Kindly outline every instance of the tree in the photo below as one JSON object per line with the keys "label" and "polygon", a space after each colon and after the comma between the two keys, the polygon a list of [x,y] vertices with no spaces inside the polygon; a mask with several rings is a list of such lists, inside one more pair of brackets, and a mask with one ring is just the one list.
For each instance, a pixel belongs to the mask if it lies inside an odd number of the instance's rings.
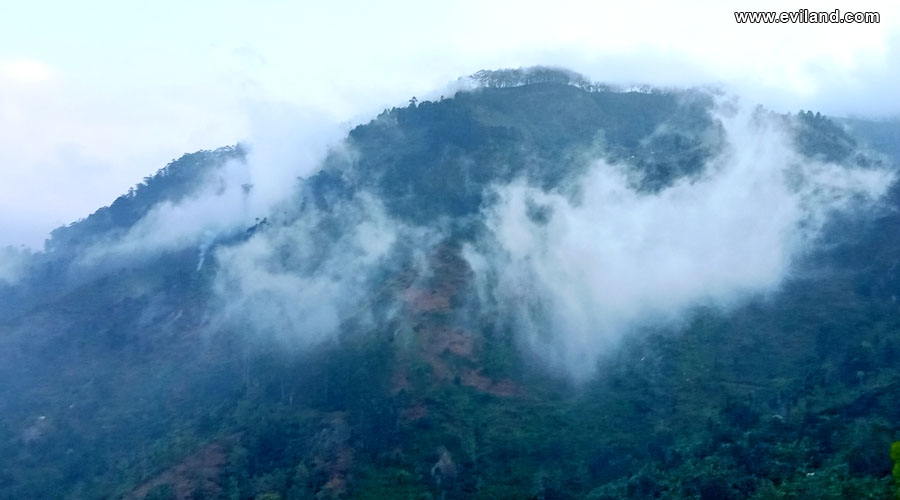
{"label": "tree", "polygon": [[900,500],[900,441],[893,443],[891,447],[890,454],[891,459],[894,463],[893,471],[892,472],[895,479],[896,485],[895,499]]}

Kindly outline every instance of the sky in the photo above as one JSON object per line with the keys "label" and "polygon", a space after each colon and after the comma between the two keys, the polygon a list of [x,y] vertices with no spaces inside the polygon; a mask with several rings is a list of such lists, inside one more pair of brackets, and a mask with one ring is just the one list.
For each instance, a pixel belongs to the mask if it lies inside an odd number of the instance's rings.
{"label": "sky", "polygon": [[[366,121],[385,107],[404,104],[411,96],[427,97],[441,94],[459,77],[480,70],[541,64],[567,67],[597,81],[623,84],[718,85],[748,100],[782,112],[812,109],[835,115],[900,117],[900,1],[813,2],[775,1],[588,2],[462,1],[434,3],[395,1],[370,2],[338,0],[328,2],[242,1],[37,1],[4,3],[0,8],[0,244],[40,248],[50,230],[88,215],[183,153],[246,141],[253,143],[338,137],[353,125]],[[737,25],[734,10],[791,10],[807,8],[880,11],[880,25]]]}

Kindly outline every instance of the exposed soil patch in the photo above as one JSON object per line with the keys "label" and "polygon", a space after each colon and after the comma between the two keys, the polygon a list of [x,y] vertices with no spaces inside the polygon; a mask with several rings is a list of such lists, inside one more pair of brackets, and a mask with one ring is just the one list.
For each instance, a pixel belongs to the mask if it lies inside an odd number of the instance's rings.
{"label": "exposed soil patch", "polygon": [[[482,374],[483,365],[480,357],[482,336],[454,324],[451,315],[456,305],[455,297],[464,291],[470,274],[468,266],[457,250],[449,247],[441,247],[431,257],[427,276],[417,276],[410,270],[394,278],[394,287],[400,288],[396,292],[405,309],[404,313],[414,332],[415,348],[412,352],[413,357],[425,362],[431,369],[432,381],[445,383],[451,381],[500,397],[513,397],[520,394],[520,389],[511,379],[495,380]],[[409,358],[401,354],[403,361],[399,363],[392,381],[392,389],[395,394],[403,390],[412,390],[412,385]],[[423,418],[428,412],[422,403],[403,409],[402,418],[411,421]]]}
{"label": "exposed soil patch", "polygon": [[494,380],[481,374],[479,370],[467,370],[461,377],[462,384],[500,397],[514,397],[520,393],[520,388],[512,381],[507,379],[501,380]]}
{"label": "exposed soil patch", "polygon": [[401,414],[404,420],[408,422],[415,421],[425,417],[428,413],[428,409],[425,405],[421,403],[417,403],[403,410]]}
{"label": "exposed soil patch", "polygon": [[344,413],[338,412],[331,415],[326,423],[326,427],[319,432],[314,439],[315,455],[313,459],[316,469],[324,471],[328,474],[328,481],[323,485],[322,490],[326,498],[336,498],[346,493],[349,476],[354,460],[354,453],[349,443],[351,432]]}
{"label": "exposed soil patch", "polygon": [[227,462],[227,457],[223,448],[218,444],[211,444],[142,485],[123,498],[127,500],[143,500],[153,489],[170,485],[177,500],[186,500],[196,498],[198,494],[205,498],[217,498],[223,493],[220,485],[222,473]]}
{"label": "exposed soil patch", "polygon": [[445,312],[449,311],[451,302],[446,290],[431,289],[414,287],[408,289],[403,292],[403,299],[408,307],[417,312]]}

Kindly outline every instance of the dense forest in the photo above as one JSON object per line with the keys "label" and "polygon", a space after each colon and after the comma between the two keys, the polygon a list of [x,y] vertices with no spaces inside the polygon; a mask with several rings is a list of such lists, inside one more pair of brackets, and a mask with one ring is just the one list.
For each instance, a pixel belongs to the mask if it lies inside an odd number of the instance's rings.
{"label": "dense forest", "polygon": [[[140,254],[100,253],[101,259],[84,258],[133,235],[138,222],[194,196],[231,166],[251,162],[252,149],[242,145],[184,155],[105,208],[52,234],[43,251],[25,256],[20,278],[0,283],[0,498],[245,499],[522,499],[887,499],[900,493],[900,185],[894,185],[870,208],[829,212],[809,249],[790,258],[790,272],[773,288],[744,294],[726,307],[706,300],[690,304],[675,321],[639,323],[597,353],[586,376],[552,368],[523,341],[517,312],[483,297],[481,281],[470,252],[487,247],[494,227],[489,214],[504,198],[496,186],[520,183],[577,200],[579,182],[599,159],[622,170],[636,199],[645,200],[702,180],[736,144],[722,119],[720,97],[700,90],[617,89],[565,72],[543,69],[477,73],[477,87],[437,101],[418,101],[388,110],[350,133],[277,209],[226,231]],[[899,152],[896,123],[837,120],[810,112],[782,115],[757,108],[751,118],[786,132],[797,163],[895,172]],[[550,228],[554,204],[527,200],[529,225]],[[565,324],[540,321],[542,335],[564,335]],[[396,231],[396,237],[372,250],[383,238],[357,236]]]}

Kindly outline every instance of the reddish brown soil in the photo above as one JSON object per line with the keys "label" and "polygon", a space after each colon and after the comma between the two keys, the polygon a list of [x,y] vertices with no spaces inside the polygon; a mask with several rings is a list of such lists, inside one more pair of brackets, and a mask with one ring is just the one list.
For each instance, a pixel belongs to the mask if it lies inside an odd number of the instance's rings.
{"label": "reddish brown soil", "polygon": [[425,417],[428,413],[428,407],[421,403],[417,403],[403,410],[401,416],[402,414],[403,419],[409,422],[418,420]]}
{"label": "reddish brown soil", "polygon": [[201,492],[206,498],[218,498],[222,492],[220,484],[221,475],[227,460],[226,454],[221,446],[217,444],[212,444],[207,446],[200,451],[188,457],[180,463],[163,472],[155,478],[148,481],[123,498],[127,500],[141,500],[154,488],[167,484],[172,485],[177,500],[187,500],[195,496],[195,492]]}
{"label": "reddish brown soil", "polygon": [[462,384],[499,397],[513,397],[519,395],[519,387],[512,380],[494,380],[481,375],[480,370],[469,370],[463,373],[461,377]]}
{"label": "reddish brown soil", "polygon": [[[430,366],[434,380],[444,383],[458,379],[461,384],[501,397],[513,397],[519,395],[520,389],[512,380],[494,380],[481,373],[479,347],[480,335],[463,329],[439,324],[430,314],[452,312],[453,298],[463,290],[468,278],[468,267],[455,250],[448,248],[441,248],[431,256],[431,275],[427,278],[419,278],[410,272],[393,280],[405,308],[405,314],[415,324],[418,347],[413,355]],[[400,362],[394,377],[392,386],[395,393],[403,389],[408,390],[412,387],[408,377],[408,364]],[[413,411],[411,406],[407,420],[416,419],[422,410]]]}
{"label": "reddish brown soil", "polygon": [[328,429],[323,432],[330,436],[313,460],[317,468],[326,471],[330,478],[322,488],[323,498],[337,498],[346,493],[348,481],[354,458],[353,450],[348,443],[350,434],[345,414],[340,411],[331,415]]}
{"label": "reddish brown soil", "polygon": [[403,292],[403,299],[409,308],[418,312],[446,312],[450,310],[450,299],[445,290],[430,289],[422,288],[409,288]]}

